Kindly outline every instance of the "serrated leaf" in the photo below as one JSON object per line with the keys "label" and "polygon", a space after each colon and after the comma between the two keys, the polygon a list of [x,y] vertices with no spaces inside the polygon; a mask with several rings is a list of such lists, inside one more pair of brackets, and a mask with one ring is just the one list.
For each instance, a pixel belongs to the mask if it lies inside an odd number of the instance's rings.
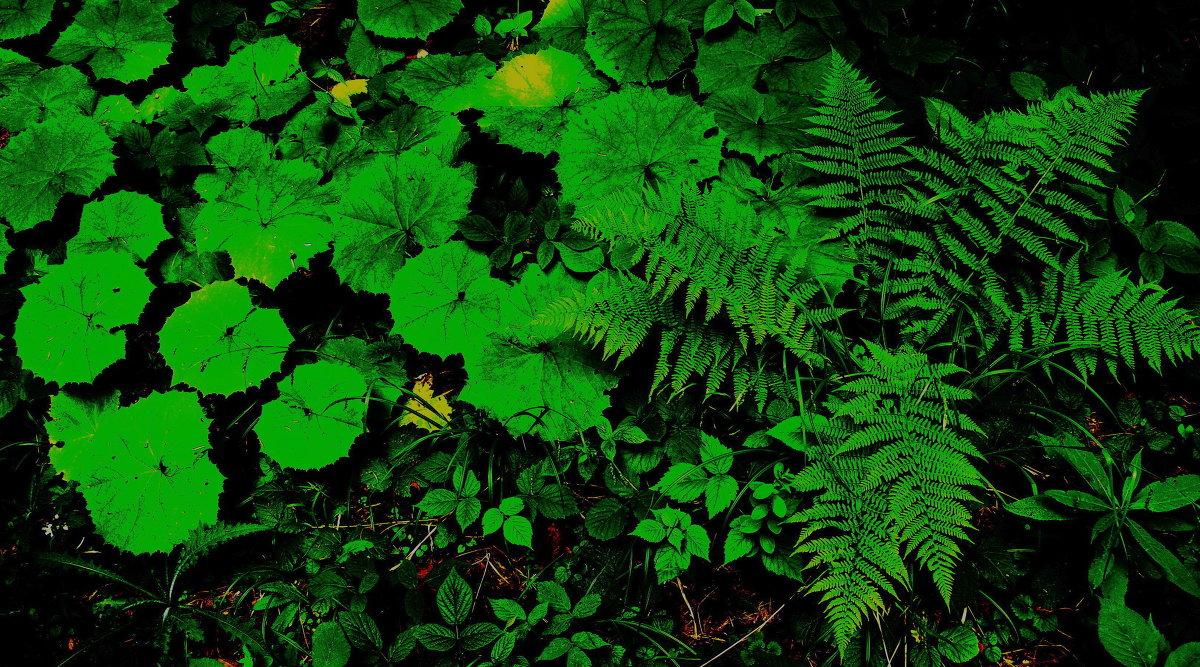
{"label": "serrated leaf", "polygon": [[1161,635],[1152,624],[1119,601],[1104,599],[1101,604],[1098,627],[1100,642],[1116,660],[1127,667],[1154,667],[1157,663],[1161,644],[1165,644]]}
{"label": "serrated leaf", "polygon": [[615,538],[623,533],[629,514],[628,510],[618,501],[612,498],[604,498],[589,509],[585,517],[585,528],[592,537],[599,540],[607,540]]}
{"label": "serrated leaf", "polygon": [[503,527],[503,534],[505,539],[511,543],[528,548],[532,548],[532,538],[533,532],[532,525],[527,518],[518,515],[509,517],[505,520]]}
{"label": "serrated leaf", "polygon": [[264,453],[286,468],[315,469],[326,466],[347,455],[353,442],[363,430],[363,420],[366,413],[368,387],[361,373],[352,367],[328,361],[299,366],[279,384],[280,397],[262,406],[262,414],[255,426]]}
{"label": "serrated leaf", "polygon": [[501,631],[495,624],[484,622],[471,624],[462,630],[459,639],[461,646],[463,650],[472,651],[478,650],[485,647],[501,635]]}
{"label": "serrated leaf", "polygon": [[444,652],[452,650],[457,642],[457,637],[451,629],[436,623],[428,623],[416,627],[416,637],[425,648],[432,651]]}
{"label": "serrated leaf", "polygon": [[444,427],[449,421],[452,409],[446,394],[433,396],[433,378],[431,374],[425,374],[414,383],[413,392],[417,396],[409,399],[405,404],[403,416],[398,425],[410,424],[429,432],[434,432]]}
{"label": "serrated leaf", "polygon": [[165,65],[174,41],[173,28],[164,15],[176,5],[175,0],[88,0],[50,50],[49,56],[68,63],[85,62],[97,78],[111,78],[126,83],[146,78],[158,67]]}
{"label": "serrated leaf", "polygon": [[526,615],[521,605],[514,600],[503,598],[489,600],[494,613],[499,620],[506,623],[515,620],[526,620]]}
{"label": "serrated leaf", "polygon": [[131,257],[123,253],[109,251],[95,254],[76,254],[61,265],[49,267],[48,273],[36,283],[20,288],[25,300],[16,318],[13,337],[24,368],[50,381],[60,382],[90,382],[105,368],[124,356],[126,335],[113,329],[136,322],[154,287],[143,271],[135,266]]}
{"label": "serrated leaf", "polygon": [[550,47],[536,53],[519,55],[505,62],[494,76],[481,84],[479,98],[474,105],[486,112],[479,122],[481,129],[495,133],[499,141],[526,151],[547,154],[557,150],[569,118],[578,114],[580,106],[603,95],[600,82],[588,72],[578,56]]}
{"label": "serrated leaf", "polygon": [[681,502],[691,502],[700,497],[705,491],[708,481],[708,476],[701,465],[686,463],[679,463],[670,467],[656,485],[652,488],[659,491],[671,499]]}
{"label": "serrated leaf", "polygon": [[755,542],[745,534],[737,530],[730,530],[726,537],[724,548],[724,564],[727,564],[750,553],[755,546]]}
{"label": "serrated leaf", "polygon": [[1043,495],[1037,495],[1015,501],[1004,506],[1006,510],[1022,517],[1039,520],[1068,520],[1076,517],[1070,514],[1065,513],[1050,503],[1048,497]]}
{"label": "serrated leaf", "polygon": [[489,262],[485,256],[470,249],[463,242],[452,242],[439,247],[428,249],[406,263],[397,273],[389,291],[394,332],[404,337],[405,341],[422,351],[446,357],[460,352],[469,368],[480,362],[488,334],[500,316],[502,298],[510,289],[505,283],[489,276]]}
{"label": "serrated leaf", "polygon": [[463,7],[461,0],[364,0],[358,4],[358,15],[364,26],[372,32],[385,37],[396,38],[405,38],[424,37],[447,24]]}
{"label": "serrated leaf", "polygon": [[667,537],[667,531],[663,524],[658,521],[649,519],[642,519],[630,534],[636,537],[640,537],[652,543],[658,543]]}
{"label": "serrated leaf", "polygon": [[451,491],[447,489],[431,489],[420,502],[416,504],[416,507],[429,514],[436,516],[441,516],[454,512],[458,504],[458,497]]}
{"label": "serrated leaf", "polygon": [[467,214],[467,205],[474,185],[472,176],[466,169],[443,166],[436,157],[408,151],[395,156],[379,156],[346,183],[337,222],[332,265],[344,282],[354,289],[383,293],[389,289],[397,272],[405,264],[405,253],[416,244],[429,247],[444,244],[455,231],[455,222]]}
{"label": "serrated leaf", "polygon": [[796,58],[812,60],[829,52],[829,43],[818,29],[805,23],[798,23],[785,30],[772,21],[763,21],[753,30],[740,27],[734,34],[719,40],[700,40],[695,72],[702,93],[752,86],[764,78],[778,76],[794,64]]}
{"label": "serrated leaf", "polygon": [[230,394],[258,384],[280,368],[283,354],[293,339],[277,310],[257,308],[251,303],[247,289],[233,282],[217,282],[204,287],[190,295],[189,299],[169,316],[159,334],[160,350],[173,372],[173,383],[183,382],[205,393]]}
{"label": "serrated leaf", "polygon": [[313,667],[343,667],[348,663],[351,652],[351,648],[340,625],[334,622],[323,622],[317,626],[312,635],[312,661]]}
{"label": "serrated leaf", "polygon": [[443,619],[449,624],[458,625],[464,622],[470,613],[473,601],[473,595],[469,585],[456,571],[452,570],[443,581],[436,594],[436,604]]}
{"label": "serrated leaf", "polygon": [[689,99],[671,95],[666,90],[628,87],[602,98],[568,121],[560,150],[559,179],[563,185],[563,197],[585,203],[594,202],[616,192],[640,192],[643,188],[673,182],[690,184],[717,174],[722,138],[719,133],[705,135],[717,125],[710,112],[701,108]]}
{"label": "serrated leaf", "polygon": [[485,537],[501,529],[505,519],[505,515],[498,508],[490,508],[483,514],[482,523],[482,533]]}
{"label": "serrated leaf", "polygon": [[[170,392],[163,394],[153,394],[125,408],[116,408],[114,403],[99,406],[89,414],[92,428],[56,427],[55,432],[66,444],[50,450],[50,461],[66,480],[78,482],[98,533],[110,544],[134,553],[164,552],[184,541],[193,530],[202,525],[216,523],[218,500],[224,478],[208,457],[208,423],[194,393]],[[51,415],[58,419],[63,411],[79,413],[79,402],[59,393],[51,402]],[[87,430],[94,431],[87,437],[80,437]]]}
{"label": "serrated leaf", "polygon": [[67,193],[88,195],[114,174],[113,142],[93,120],[85,117],[68,115],[54,120],[35,124],[10,139],[6,148],[0,152],[0,213],[18,233],[51,218],[61,197]]}
{"label": "serrated leaf", "polygon": [[739,485],[736,479],[729,475],[721,474],[711,477],[708,481],[704,492],[705,498],[705,506],[711,518],[731,505],[736,497]]}

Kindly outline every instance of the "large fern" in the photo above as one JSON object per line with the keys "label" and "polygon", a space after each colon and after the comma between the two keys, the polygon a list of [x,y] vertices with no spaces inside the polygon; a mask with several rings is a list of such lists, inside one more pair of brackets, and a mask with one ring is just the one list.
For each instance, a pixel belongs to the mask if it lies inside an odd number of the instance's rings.
{"label": "large fern", "polygon": [[827,414],[783,423],[774,432],[812,455],[812,462],[794,477],[795,490],[816,493],[812,504],[795,517],[804,524],[797,551],[813,556],[808,566],[821,568],[812,590],[821,592],[838,644],[847,643],[868,611],[883,608],[883,594],[895,595],[894,584],[908,585],[900,553],[912,558],[931,574],[936,587],[948,603],[970,516],[968,505],[974,501],[972,490],[983,485],[983,479],[971,460],[981,455],[967,436],[980,430],[961,410],[961,403],[973,395],[945,379],[963,369],[949,364],[931,362],[926,355],[907,349],[891,351],[866,340],[856,356],[859,371],[845,378],[826,405]]}
{"label": "large fern", "polygon": [[710,394],[731,379],[735,401],[753,395],[761,404],[772,388],[788,387],[780,374],[765,365],[764,348],[774,344],[797,360],[814,364],[822,360],[813,347],[817,336],[811,325],[838,317],[834,308],[811,306],[822,287],[822,263],[849,261],[832,259],[811,242],[800,242],[761,221],[749,206],[735,202],[727,192],[705,193],[691,189],[668,189],[666,194],[646,193],[614,195],[600,204],[577,212],[576,228],[597,240],[633,248],[644,261],[638,273],[596,281],[583,295],[551,305],[542,320],[568,328],[622,361],[639,348],[652,332],[661,337],[654,386],[667,381],[676,390],[697,376]]}

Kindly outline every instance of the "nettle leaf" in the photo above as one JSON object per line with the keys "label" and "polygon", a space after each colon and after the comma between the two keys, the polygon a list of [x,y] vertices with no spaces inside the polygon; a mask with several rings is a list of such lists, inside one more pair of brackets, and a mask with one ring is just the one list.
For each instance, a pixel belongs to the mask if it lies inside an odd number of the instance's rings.
{"label": "nettle leaf", "polygon": [[470,613],[473,603],[473,594],[470,587],[457,571],[451,570],[438,589],[436,595],[436,604],[443,619],[447,624],[458,625],[466,621]]}
{"label": "nettle leaf", "polygon": [[447,24],[463,7],[461,0],[362,0],[358,5],[359,18],[367,29],[376,34],[392,38],[423,38]]}
{"label": "nettle leaf", "polygon": [[74,255],[61,265],[49,267],[49,271],[38,282],[21,288],[25,301],[16,318],[14,337],[18,352],[26,369],[48,380],[63,383],[92,381],[103,369],[125,356],[125,333],[113,329],[136,322],[153,289],[152,283],[127,254],[110,252]]}
{"label": "nettle leaf", "polygon": [[445,357],[457,353],[462,353],[469,368],[479,363],[488,335],[500,317],[502,296],[511,289],[504,282],[489,277],[490,263],[485,255],[471,250],[464,242],[452,242],[439,247],[428,249],[406,262],[398,272],[389,292],[394,323],[392,331],[419,350]]}
{"label": "nettle leaf", "polygon": [[236,276],[255,279],[272,288],[318,253],[327,249],[333,234],[327,211],[334,201],[333,193],[326,186],[317,186],[323,174],[316,167],[299,160],[278,160],[263,168],[242,170],[232,176],[221,174],[205,174],[197,178],[196,189],[208,202],[202,205],[190,225],[198,250],[208,252],[223,251],[229,253]]}
{"label": "nettle leaf", "polygon": [[285,36],[280,35],[264,39],[244,47],[232,55],[225,66],[198,66],[183,78],[183,84],[193,101],[217,101],[212,112],[235,122],[269,119],[287,112],[309,92],[310,86],[299,64],[300,48],[292,44]]}
{"label": "nettle leaf", "polygon": [[332,265],[344,282],[353,289],[383,293],[389,289],[396,273],[405,264],[405,255],[416,243],[428,247],[444,244],[456,230],[455,222],[469,213],[467,207],[474,184],[473,173],[466,169],[443,166],[436,157],[410,151],[394,156],[381,156],[347,182],[337,223]]}
{"label": "nettle leaf", "polygon": [[50,56],[66,63],[77,63],[85,61],[97,78],[111,78],[126,83],[146,78],[158,67],[166,64],[173,42],[173,28],[165,17],[165,13],[176,5],[176,0],[88,0],[49,52]]}
{"label": "nettle leaf", "polygon": [[510,298],[504,301],[506,326],[490,336],[478,368],[468,368],[469,380],[459,399],[490,411],[503,421],[514,436],[530,430],[552,440],[567,439],[597,423],[609,402],[605,393],[616,385],[616,379],[588,352],[557,328],[532,323],[543,307],[553,300],[571,294],[580,283],[560,269],[547,274],[536,268],[526,272]]}
{"label": "nettle leaf", "polygon": [[[194,393],[170,392],[148,396],[126,408],[115,408],[115,399],[83,419],[78,416],[82,403],[62,393],[51,400],[51,420],[46,427],[52,438],[66,444],[50,449],[50,461],[66,480],[78,482],[98,533],[110,544],[135,553],[165,552],[186,539],[191,531],[203,525],[215,523],[223,477],[208,457],[208,422]],[[94,423],[94,435],[86,439],[74,439],[80,420]]]}
{"label": "nettle leaf", "polygon": [[366,413],[368,389],[366,381],[358,370],[347,365],[326,361],[296,367],[290,376],[280,383],[280,397],[262,406],[262,414],[255,427],[264,453],[286,468],[313,469],[324,467],[347,455],[353,442],[363,432],[363,419]]}
{"label": "nettle leaf", "polygon": [[51,218],[60,198],[67,193],[88,195],[114,174],[113,142],[93,120],[82,116],[66,116],[54,120],[33,125],[10,139],[8,146],[0,153],[0,213],[16,231],[22,231]]}
{"label": "nettle leaf", "polygon": [[672,0],[647,0],[643,2],[608,2],[589,14],[586,50],[600,71],[621,83],[633,82],[649,83],[666,79],[679,67],[694,48],[690,32],[690,12],[684,13],[679,9],[688,9],[688,4]]}
{"label": "nettle leaf", "polygon": [[96,94],[89,85],[86,76],[76,68],[68,65],[63,65],[42,70],[35,70],[32,76],[10,84],[11,89],[0,96],[0,126],[14,133],[50,119],[74,117],[87,113],[91,110]]}
{"label": "nettle leaf", "polygon": [[32,35],[38,32],[49,23],[50,17],[55,4],[55,0],[0,0],[0,41]]}
{"label": "nettle leaf", "polygon": [[569,120],[562,142],[558,172],[565,199],[595,201],[617,192],[638,191],[647,186],[655,187],[668,182],[693,183],[718,174],[722,137],[714,129],[716,124],[711,112],[703,109],[687,98],[672,95],[665,90],[631,87],[603,98]]}
{"label": "nettle leaf", "polygon": [[785,30],[773,21],[761,21],[755,30],[741,28],[729,37],[716,41],[700,40],[695,72],[702,93],[754,86],[762,77],[773,78],[790,69],[796,58],[808,60],[815,59],[827,53],[831,47],[818,29],[805,23],[798,23]]}
{"label": "nettle leaf", "polygon": [[126,252],[141,262],[151,255],[161,242],[170,238],[163,221],[162,205],[145,194],[126,191],[120,191],[83,206],[79,233],[66,243],[68,253],[95,253],[113,250]]}
{"label": "nettle leaf", "polygon": [[495,65],[486,57],[478,52],[465,55],[435,54],[413,60],[402,70],[395,73],[392,79],[392,85],[397,87],[416,103],[434,110],[456,112],[470,107],[479,95],[479,87],[495,70]]}
{"label": "nettle leaf", "polygon": [[514,146],[524,151],[546,154],[557,150],[569,118],[578,114],[580,107],[604,94],[602,84],[589,72],[581,59],[576,55],[550,47],[536,53],[519,55],[505,62],[492,78],[481,84],[477,106],[486,112],[479,122],[481,129],[494,133],[500,142]]}
{"label": "nettle leaf", "polygon": [[191,294],[190,298],[169,316],[159,335],[161,352],[173,372],[173,382],[188,384],[204,393],[229,394],[257,385],[280,368],[283,354],[293,339],[277,310],[256,308],[250,301],[247,289],[233,282],[227,281],[210,284]]}
{"label": "nettle leaf", "polygon": [[805,134],[801,115],[794,110],[779,103],[771,96],[765,95],[747,87],[720,91],[710,96],[703,105],[712,111],[717,124],[727,135],[727,145],[729,149],[749,154],[760,161],[770,156],[786,152],[803,146]]}

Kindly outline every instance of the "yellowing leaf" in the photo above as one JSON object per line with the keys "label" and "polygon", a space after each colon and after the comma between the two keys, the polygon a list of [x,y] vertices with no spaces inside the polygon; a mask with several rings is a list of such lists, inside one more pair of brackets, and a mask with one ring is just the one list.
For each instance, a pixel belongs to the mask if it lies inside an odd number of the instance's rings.
{"label": "yellowing leaf", "polygon": [[406,412],[399,425],[412,424],[430,432],[440,429],[448,422],[451,412],[451,408],[445,394],[433,396],[433,380],[432,375],[426,374],[417,379],[413,388],[413,393],[425,402],[411,397],[405,406]]}
{"label": "yellowing leaf", "polygon": [[519,55],[506,62],[482,87],[484,93],[480,106],[548,107],[560,105],[564,99],[582,89],[596,86],[597,82],[588,72],[577,56],[551,47],[537,53]]}
{"label": "yellowing leaf", "polygon": [[354,95],[367,92],[367,88],[369,79],[363,78],[358,79],[352,79],[335,84],[329,91],[332,97],[347,106],[351,106],[349,98]]}

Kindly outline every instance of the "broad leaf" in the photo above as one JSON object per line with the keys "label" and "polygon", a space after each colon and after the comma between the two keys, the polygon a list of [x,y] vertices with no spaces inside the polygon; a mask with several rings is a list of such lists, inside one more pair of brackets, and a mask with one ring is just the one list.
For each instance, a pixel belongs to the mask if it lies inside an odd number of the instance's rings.
{"label": "broad leaf", "polygon": [[1136,509],[1144,509],[1155,512],[1166,512],[1181,508],[1197,502],[1200,498],[1200,475],[1181,475],[1175,477],[1153,482],[1142,488],[1135,497],[1131,506]]}
{"label": "broad leaf", "polygon": [[345,283],[356,290],[384,292],[391,286],[396,273],[405,262],[405,255],[416,243],[427,247],[444,244],[455,231],[455,222],[467,214],[467,206],[473,187],[473,175],[467,169],[444,167],[436,157],[408,151],[395,156],[381,156],[347,182],[343,198],[334,243],[333,267]]}
{"label": "broad leaf", "polygon": [[536,53],[519,55],[507,61],[493,77],[481,85],[477,106],[486,112],[479,122],[482,129],[495,133],[499,141],[526,151],[547,154],[557,150],[569,118],[577,115],[582,104],[604,95],[600,82],[587,71],[582,61],[576,55],[550,47]]}
{"label": "broad leaf", "polygon": [[255,429],[265,454],[286,468],[313,469],[324,467],[347,455],[353,442],[363,430],[363,421],[366,411],[367,384],[359,370],[346,365],[327,361],[318,362],[297,367],[290,376],[280,383],[280,397],[264,405]]}
{"label": "broad leaf", "polygon": [[142,261],[151,255],[161,242],[171,237],[164,226],[162,205],[145,194],[126,191],[120,191],[84,205],[78,234],[67,243],[68,253],[93,253],[119,249],[130,254],[137,260]]}
{"label": "broad leaf", "polygon": [[38,32],[49,23],[51,13],[55,5],[55,0],[0,0],[0,41],[32,35]]}
{"label": "broad leaf", "polygon": [[547,274],[534,269],[526,273],[511,298],[505,300],[504,326],[490,336],[478,368],[468,368],[469,380],[459,399],[489,410],[516,435],[532,430],[551,440],[567,439],[597,423],[609,402],[605,392],[615,386],[616,378],[605,370],[593,356],[558,329],[532,323],[544,306],[554,299],[571,294],[578,283],[560,270]]}
{"label": "broad leaf", "polygon": [[795,110],[778,103],[773,97],[759,93],[751,88],[736,88],[717,92],[707,99],[704,106],[713,112],[716,122],[727,135],[727,147],[732,150],[747,153],[760,162],[767,157],[796,149],[804,145],[804,132],[801,122],[802,116]]}
{"label": "broad leaf", "polygon": [[719,133],[709,132],[717,126],[710,112],[702,109],[689,99],[672,95],[665,90],[628,87],[618,93],[606,96],[569,120],[560,149],[561,160],[558,171],[565,198],[593,202],[616,192],[638,191],[647,186],[658,186],[669,182],[693,183],[717,174],[722,140]]}
{"label": "broad leaf", "polygon": [[462,353],[469,369],[479,363],[489,332],[500,317],[501,300],[510,288],[504,283],[489,276],[490,264],[487,257],[470,249],[463,242],[454,242],[426,250],[407,262],[397,273],[389,292],[394,325],[392,331],[401,335],[405,341],[421,351],[444,356]]}
{"label": "broad leaf", "polygon": [[236,276],[256,279],[272,288],[299,267],[304,267],[313,256],[326,249],[333,234],[327,210],[334,200],[331,191],[317,183],[323,175],[317,168],[298,160],[279,160],[263,168],[242,170],[231,176],[219,174],[201,176],[196,183],[196,189],[207,201],[199,210],[190,227],[200,251],[229,253]]}
{"label": "broad leaf", "polygon": [[65,119],[87,113],[91,109],[95,96],[94,91],[89,87],[86,76],[73,66],[64,65],[39,71],[35,67],[33,76],[12,83],[12,91],[0,91],[0,126],[12,132],[20,131],[41,122],[57,118]]}
{"label": "broad leaf", "polygon": [[702,93],[753,86],[763,78],[773,77],[790,67],[795,58],[814,59],[828,52],[829,46],[818,29],[805,23],[798,23],[785,30],[773,21],[759,21],[756,30],[741,28],[731,36],[717,41],[704,40],[700,42],[695,71]]}
{"label": "broad leaf", "polygon": [[435,54],[411,61],[407,67],[393,75],[393,85],[397,87],[416,103],[435,110],[456,112],[470,107],[479,95],[479,88],[486,78],[496,70],[494,64],[480,53],[472,53],[467,55]]}
{"label": "broad leaf", "polygon": [[68,425],[65,429],[55,426],[61,420],[78,425],[79,420],[62,414],[79,411],[79,403],[60,393],[51,403],[51,415],[55,420],[46,427],[53,438],[66,443],[50,450],[50,460],[68,481],[78,481],[98,533],[112,545],[136,553],[167,551],[187,538],[190,532],[201,525],[215,523],[223,477],[213,463],[208,460],[208,423],[194,393],[171,392],[149,396],[126,408],[105,407],[93,413],[94,433],[90,438],[76,438],[80,429]]}
{"label": "broad leaf", "polygon": [[628,510],[617,500],[613,498],[604,498],[591,507],[586,514],[584,524],[589,535],[598,540],[607,540],[615,538],[623,533],[629,514]]}
{"label": "broad leaf", "polygon": [[344,667],[350,659],[351,649],[341,626],[337,622],[327,621],[319,624],[313,632],[312,637],[312,667]]}
{"label": "broad leaf", "polygon": [[458,625],[465,622],[472,608],[474,596],[470,587],[457,571],[451,570],[438,589],[436,595],[436,603],[442,617],[447,624]]}
{"label": "broad leaf", "polygon": [[267,38],[244,47],[232,55],[225,66],[196,66],[182,81],[193,101],[215,101],[214,112],[233,121],[245,122],[272,118],[288,111],[309,92],[310,86],[299,64],[300,48],[290,43],[284,35]]}
{"label": "broad leaf", "polygon": [[463,7],[461,0],[361,0],[358,4],[358,13],[363,25],[373,33],[389,38],[423,38],[447,24]]}
{"label": "broad leaf", "polygon": [[511,516],[503,523],[503,535],[506,540],[511,543],[528,548],[532,548],[532,539],[533,531],[532,526],[529,520],[522,516]]}
{"label": "broad leaf", "polygon": [[284,352],[293,339],[277,310],[258,309],[251,303],[246,288],[229,281],[210,284],[191,294],[190,298],[169,316],[159,335],[161,352],[174,373],[173,383],[183,382],[205,393],[230,394],[258,384],[280,368]]}
{"label": "broad leaf", "polygon": [[50,51],[49,56],[68,63],[77,63],[85,61],[97,78],[111,78],[126,83],[148,77],[154,69],[165,64],[173,43],[173,29],[164,14],[176,5],[176,0],[87,0],[70,25],[61,35]]}
{"label": "broad leaf", "polygon": [[51,218],[61,196],[70,193],[88,195],[114,174],[113,142],[93,120],[82,116],[65,116],[47,122],[35,124],[12,138],[0,155],[0,213],[16,231],[22,231]]}
{"label": "broad leaf", "polygon": [[648,83],[667,79],[694,49],[689,29],[690,19],[677,10],[688,4],[675,0],[647,0],[639,2],[610,2],[589,13],[586,49],[599,70],[621,83],[631,82]]}
{"label": "broad leaf", "polygon": [[153,286],[143,271],[134,265],[132,258],[123,253],[109,252],[73,255],[62,265],[49,267],[49,272],[36,283],[21,288],[25,301],[16,319],[14,338],[25,368],[47,380],[59,382],[90,382],[105,368],[125,355],[125,333],[114,328],[136,322],[146,303]]}
{"label": "broad leaf", "polygon": [[1155,667],[1161,649],[1165,647],[1165,642],[1155,626],[1119,601],[1103,599],[1100,610],[1098,627],[1100,642],[1116,660],[1126,667]]}

